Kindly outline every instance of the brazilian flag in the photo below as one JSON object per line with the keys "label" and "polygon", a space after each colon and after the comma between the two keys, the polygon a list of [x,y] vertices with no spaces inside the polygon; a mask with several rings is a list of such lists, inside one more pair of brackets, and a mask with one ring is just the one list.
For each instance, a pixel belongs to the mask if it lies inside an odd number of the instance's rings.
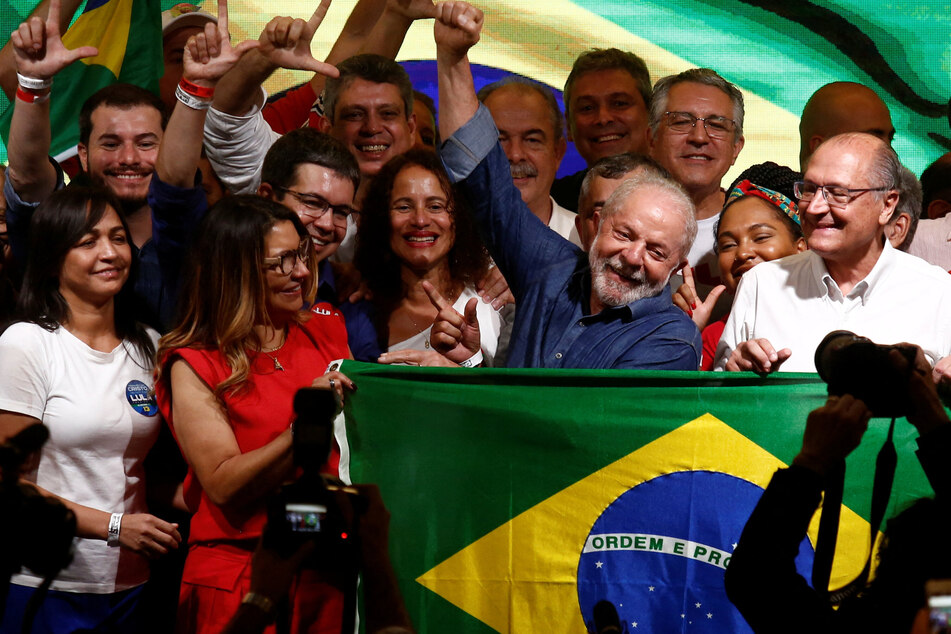
{"label": "brazilian flag", "polygon": [[[50,116],[53,132],[51,155],[64,158],[73,154],[79,138],[78,117],[81,106],[89,96],[107,85],[118,82],[132,83],[158,93],[158,81],[163,71],[161,23],[161,8],[159,0],[87,0],[85,8],[63,36],[63,43],[69,49],[85,46],[96,46],[99,52],[97,56],[83,59],[70,65],[55,77],[50,103]],[[0,133],[7,144],[13,104],[4,98],[5,108],[0,119]]]}
{"label": "brazilian flag", "polygon": [[[405,601],[419,632],[594,632],[598,604],[628,632],[750,632],[749,627],[724,595],[723,575],[747,519],[775,470],[788,465],[799,450],[807,414],[825,402],[825,385],[813,374],[778,374],[764,379],[748,374],[619,371],[459,370],[389,367],[348,362],[341,368],[360,388],[345,405],[346,434],[337,433],[343,449],[341,473],[355,482],[376,482],[391,513],[390,548]],[[831,587],[842,586],[861,571],[869,550],[869,512],[875,457],[887,434],[888,420],[873,419],[860,447],[849,458]],[[912,499],[933,494],[913,453],[917,433],[906,421],[898,421],[895,438],[899,459],[888,516],[899,513]],[[797,569],[809,579],[818,525],[815,517],[797,560]]]}

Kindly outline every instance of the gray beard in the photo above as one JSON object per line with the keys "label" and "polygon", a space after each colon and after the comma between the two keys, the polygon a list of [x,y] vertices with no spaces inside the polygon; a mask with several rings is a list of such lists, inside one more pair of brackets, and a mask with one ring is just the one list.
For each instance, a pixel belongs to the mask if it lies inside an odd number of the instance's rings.
{"label": "gray beard", "polygon": [[[597,249],[597,242],[591,248],[589,257],[592,276],[592,287],[600,302],[604,305],[614,307],[626,305],[638,300],[658,295],[669,281],[670,273],[664,281],[653,285],[648,282],[643,268],[633,271],[626,270],[626,266],[620,262],[620,257],[616,255],[610,258],[602,257]],[[629,283],[618,282],[608,277],[609,268],[629,281]]]}

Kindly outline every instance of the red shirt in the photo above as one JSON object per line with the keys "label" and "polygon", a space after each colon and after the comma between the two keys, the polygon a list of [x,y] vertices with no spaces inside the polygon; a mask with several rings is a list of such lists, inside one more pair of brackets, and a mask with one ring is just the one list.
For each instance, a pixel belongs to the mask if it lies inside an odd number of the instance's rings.
{"label": "red shirt", "polygon": [[[242,454],[268,444],[286,430],[294,419],[293,398],[298,389],[310,386],[314,379],[323,375],[331,361],[348,357],[347,338],[342,315],[327,304],[320,304],[314,308],[323,309],[323,313],[312,313],[308,322],[290,325],[285,343],[278,351],[267,354],[248,352],[251,365],[247,386],[238,393],[225,392],[224,399],[229,422]],[[266,504],[264,499],[242,519],[227,516],[208,499],[193,471],[189,469],[184,485],[185,501],[194,512],[189,539],[191,543],[224,540],[255,539],[261,535],[266,519]],[[161,362],[166,369],[176,358],[184,359],[211,391],[232,373],[220,350],[180,348],[169,352]],[[155,389],[159,408],[166,421],[172,424],[172,396],[166,371]],[[335,472],[340,454],[335,446],[330,465]],[[284,371],[275,369],[273,357],[278,359]]]}

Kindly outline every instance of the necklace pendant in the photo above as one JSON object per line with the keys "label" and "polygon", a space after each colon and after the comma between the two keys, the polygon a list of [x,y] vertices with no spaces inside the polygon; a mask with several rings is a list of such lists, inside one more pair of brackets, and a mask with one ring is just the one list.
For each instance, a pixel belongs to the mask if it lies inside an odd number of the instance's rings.
{"label": "necklace pendant", "polygon": [[274,369],[277,371],[285,371],[285,368],[284,368],[276,357],[273,357],[272,359],[274,363]]}

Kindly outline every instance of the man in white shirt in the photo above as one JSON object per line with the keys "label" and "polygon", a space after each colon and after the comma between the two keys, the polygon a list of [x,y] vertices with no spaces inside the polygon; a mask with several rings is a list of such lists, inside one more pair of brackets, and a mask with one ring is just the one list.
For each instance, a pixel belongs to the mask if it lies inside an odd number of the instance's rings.
{"label": "man in white shirt", "polygon": [[918,259],[892,248],[885,237],[885,227],[898,204],[901,163],[888,142],[866,133],[847,133],[824,141],[810,158],[802,183],[796,183],[802,226],[810,251],[758,265],[743,276],[717,352],[716,368],[737,371],[815,371],[814,350],[825,335],[836,329],[850,330],[881,344],[911,342],[921,346],[932,366],[951,353],[951,321],[942,317],[951,313],[951,275]]}
{"label": "man in white shirt", "polygon": [[575,224],[575,214],[557,204],[550,193],[559,166],[568,146],[563,131],[562,116],[551,90],[538,83],[513,75],[485,87],[476,95],[488,108],[499,131],[499,140],[509,161],[512,179],[528,209],[548,227],[577,246],[582,246]]}

